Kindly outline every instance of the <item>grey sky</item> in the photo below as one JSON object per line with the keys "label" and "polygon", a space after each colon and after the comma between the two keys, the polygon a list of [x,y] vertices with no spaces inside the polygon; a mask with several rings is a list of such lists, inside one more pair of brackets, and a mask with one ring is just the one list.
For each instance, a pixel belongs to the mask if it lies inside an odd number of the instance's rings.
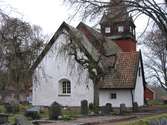
{"label": "grey sky", "polygon": [[[22,18],[32,24],[36,24],[42,27],[45,33],[52,35],[58,28],[63,21],[67,21],[68,18],[71,12],[71,11],[67,5],[63,5],[63,0],[1,0],[1,8],[11,15],[17,16],[20,18]],[[135,21],[137,33],[142,32],[144,25],[145,27],[146,20],[144,15],[143,17],[142,17],[136,21]],[[76,20],[72,20],[70,23],[71,25],[75,26],[80,22]]]}

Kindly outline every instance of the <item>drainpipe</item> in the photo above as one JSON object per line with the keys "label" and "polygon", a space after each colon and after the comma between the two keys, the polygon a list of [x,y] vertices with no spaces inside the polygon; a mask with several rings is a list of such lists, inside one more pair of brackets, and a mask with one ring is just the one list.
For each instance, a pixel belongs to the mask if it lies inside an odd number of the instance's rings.
{"label": "drainpipe", "polygon": [[132,103],[132,107],[133,109],[134,98],[133,93],[131,88],[131,93]]}

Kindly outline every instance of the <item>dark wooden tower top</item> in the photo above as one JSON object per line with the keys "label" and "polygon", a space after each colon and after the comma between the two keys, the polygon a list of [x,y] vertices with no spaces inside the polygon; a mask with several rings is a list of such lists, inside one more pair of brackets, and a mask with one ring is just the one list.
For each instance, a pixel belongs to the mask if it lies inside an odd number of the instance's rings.
{"label": "dark wooden tower top", "polygon": [[130,38],[135,39],[135,26],[132,18],[127,11],[127,7],[123,1],[124,0],[110,0],[110,6],[106,13],[105,12],[100,22],[101,27],[101,31],[103,35],[111,38],[112,39],[119,39]]}

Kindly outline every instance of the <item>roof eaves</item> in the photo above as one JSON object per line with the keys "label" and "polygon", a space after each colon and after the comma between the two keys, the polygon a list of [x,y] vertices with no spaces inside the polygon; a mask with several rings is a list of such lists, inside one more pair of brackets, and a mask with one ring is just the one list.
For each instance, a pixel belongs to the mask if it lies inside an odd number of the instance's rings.
{"label": "roof eaves", "polygon": [[43,59],[44,57],[52,46],[58,37],[60,33],[61,34],[62,33],[62,29],[64,28],[68,30],[69,30],[68,25],[64,22],[63,22],[53,36],[45,47],[43,51],[41,53],[37,58],[35,62],[33,64],[29,70],[30,74],[33,74],[34,71]]}

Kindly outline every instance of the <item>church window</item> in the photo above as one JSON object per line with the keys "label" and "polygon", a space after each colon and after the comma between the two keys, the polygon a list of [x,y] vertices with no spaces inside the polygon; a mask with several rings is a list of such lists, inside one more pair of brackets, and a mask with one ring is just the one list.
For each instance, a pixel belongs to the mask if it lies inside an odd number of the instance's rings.
{"label": "church window", "polygon": [[111,28],[109,27],[105,27],[105,33],[110,33],[111,32]]}
{"label": "church window", "polygon": [[111,93],[111,99],[116,99],[117,97],[116,93]]}
{"label": "church window", "polygon": [[64,95],[68,95],[71,94],[71,82],[69,80],[65,79],[61,80],[60,80],[59,84],[60,82],[60,87],[59,85],[60,89],[59,87],[60,93],[60,94]]}
{"label": "church window", "polygon": [[124,32],[124,27],[122,26],[118,26],[118,32]]}

